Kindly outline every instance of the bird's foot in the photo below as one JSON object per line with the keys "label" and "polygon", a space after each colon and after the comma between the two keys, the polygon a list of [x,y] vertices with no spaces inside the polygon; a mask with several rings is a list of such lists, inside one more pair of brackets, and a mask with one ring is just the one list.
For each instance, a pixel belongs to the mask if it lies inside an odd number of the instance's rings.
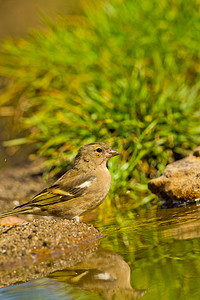
{"label": "bird's foot", "polygon": [[78,223],[79,223],[79,216],[76,216],[71,219],[73,220]]}

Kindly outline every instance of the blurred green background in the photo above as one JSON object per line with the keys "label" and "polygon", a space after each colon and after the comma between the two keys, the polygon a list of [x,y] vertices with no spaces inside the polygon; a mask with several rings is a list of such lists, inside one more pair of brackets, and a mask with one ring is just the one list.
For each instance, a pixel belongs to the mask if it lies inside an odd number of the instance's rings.
{"label": "blurred green background", "polygon": [[45,166],[48,173],[51,169],[51,176],[70,167],[79,147],[84,144],[97,141],[105,142],[122,152],[121,161],[118,157],[109,161],[109,168],[112,174],[113,182],[107,203],[119,207],[125,203],[131,203],[133,208],[148,203],[156,197],[148,191],[147,184],[149,179],[160,175],[166,164],[187,155],[193,148],[200,144],[200,80],[199,48],[200,42],[200,6],[198,0],[151,0],[112,0],[110,1],[83,1],[79,14],[58,16],[55,22],[43,16],[45,26],[31,32],[27,37],[16,39],[7,39],[1,43],[0,62],[1,87],[0,104],[0,115],[4,132],[3,145],[11,155],[26,145],[30,145],[29,152],[45,157]]}

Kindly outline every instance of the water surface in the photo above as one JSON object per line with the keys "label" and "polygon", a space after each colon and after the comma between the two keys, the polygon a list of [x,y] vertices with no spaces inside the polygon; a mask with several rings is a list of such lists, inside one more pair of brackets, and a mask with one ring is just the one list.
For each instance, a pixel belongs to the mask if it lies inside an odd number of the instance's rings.
{"label": "water surface", "polygon": [[0,299],[8,300],[35,299],[134,299],[154,300],[156,299],[169,300],[200,299],[200,290],[199,286],[200,276],[200,223],[199,216],[200,208],[196,206],[171,209],[164,209],[152,208],[148,210],[142,209],[136,213],[129,210],[123,213],[111,215],[105,219],[101,218],[96,221],[95,226],[106,236],[102,240],[101,244],[97,251],[89,255],[79,264],[66,270],[58,271],[52,274],[47,278],[42,278],[18,285],[0,289]]}

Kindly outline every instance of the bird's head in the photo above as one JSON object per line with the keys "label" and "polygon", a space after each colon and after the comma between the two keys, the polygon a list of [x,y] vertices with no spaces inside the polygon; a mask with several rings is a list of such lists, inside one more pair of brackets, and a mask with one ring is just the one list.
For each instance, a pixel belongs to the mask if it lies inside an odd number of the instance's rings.
{"label": "bird's head", "polygon": [[117,151],[112,149],[107,144],[101,143],[91,143],[86,145],[85,145],[80,148],[78,153],[75,159],[74,166],[77,166],[84,163],[84,164],[88,164],[88,166],[92,166],[91,167],[100,165],[104,162],[106,163],[108,159],[114,156],[119,155],[120,155],[120,152]]}

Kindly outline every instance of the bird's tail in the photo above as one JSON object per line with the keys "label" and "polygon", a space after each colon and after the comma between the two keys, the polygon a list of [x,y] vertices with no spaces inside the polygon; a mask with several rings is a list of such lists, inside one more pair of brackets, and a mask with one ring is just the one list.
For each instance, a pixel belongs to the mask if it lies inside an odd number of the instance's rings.
{"label": "bird's tail", "polygon": [[28,210],[30,210],[30,207],[16,207],[14,210],[0,214],[0,219],[6,217],[14,215],[20,213],[20,214],[27,213]]}

